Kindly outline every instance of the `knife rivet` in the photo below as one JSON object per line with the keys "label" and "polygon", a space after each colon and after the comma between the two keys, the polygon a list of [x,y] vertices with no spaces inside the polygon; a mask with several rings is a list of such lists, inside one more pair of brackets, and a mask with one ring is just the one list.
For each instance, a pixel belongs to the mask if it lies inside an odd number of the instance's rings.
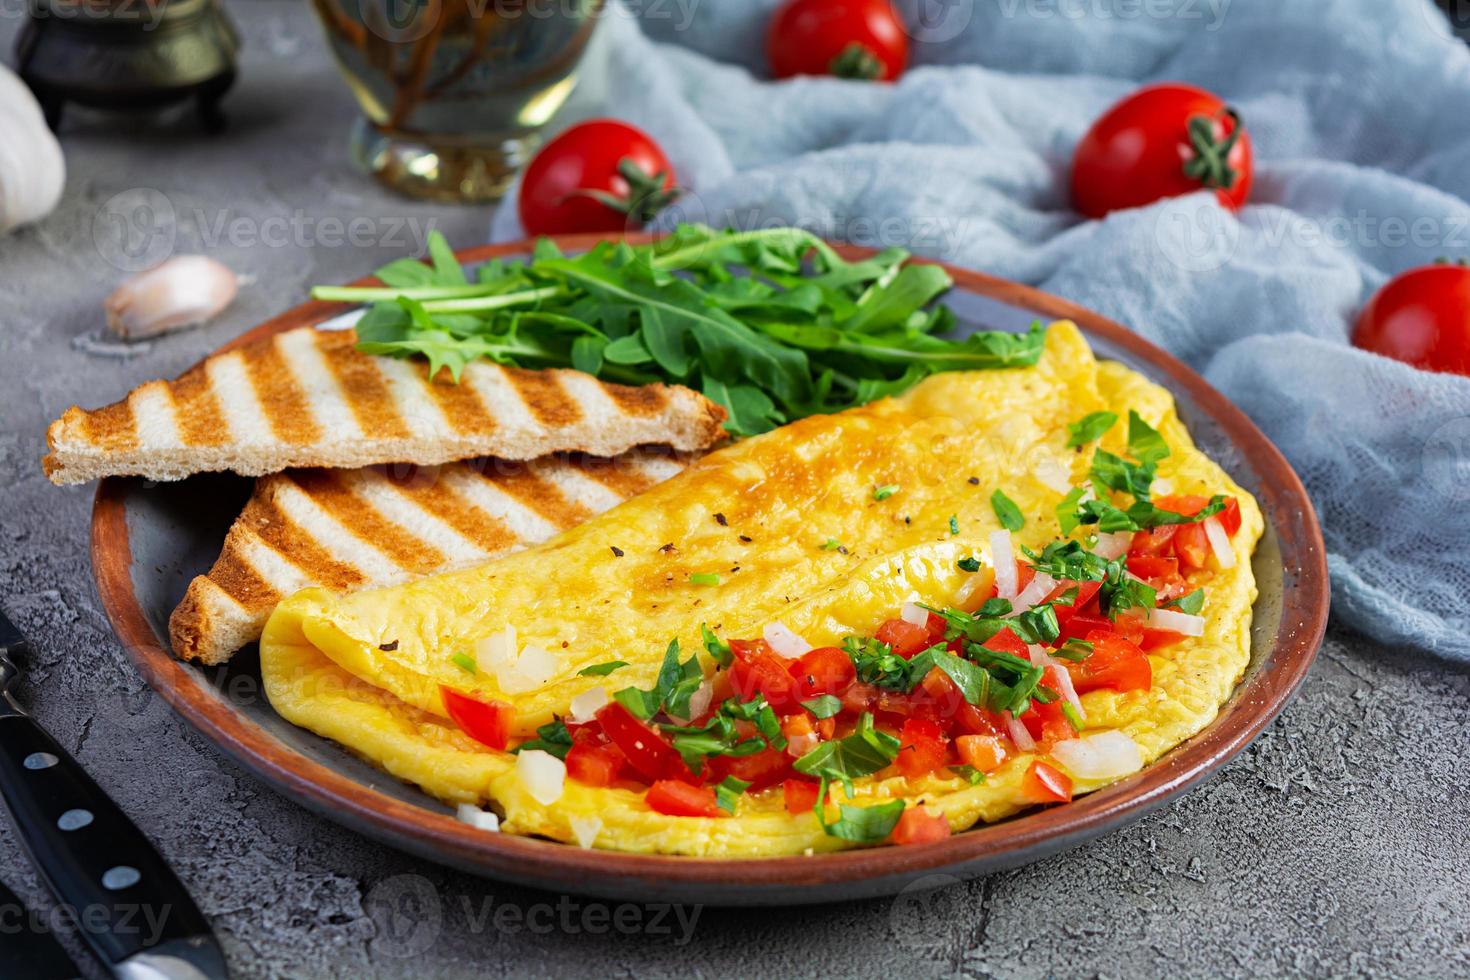
{"label": "knife rivet", "polygon": [[85,809],[70,809],[62,814],[58,819],[57,823],[59,828],[64,831],[71,831],[81,829],[93,823],[93,814]]}
{"label": "knife rivet", "polygon": [[114,891],[128,888],[137,883],[141,878],[141,873],[134,867],[120,865],[109,869],[103,875],[101,881],[104,887]]}
{"label": "knife rivet", "polygon": [[45,752],[38,752],[28,755],[23,761],[24,767],[29,770],[43,770],[56,765],[59,761],[58,757],[53,754]]}

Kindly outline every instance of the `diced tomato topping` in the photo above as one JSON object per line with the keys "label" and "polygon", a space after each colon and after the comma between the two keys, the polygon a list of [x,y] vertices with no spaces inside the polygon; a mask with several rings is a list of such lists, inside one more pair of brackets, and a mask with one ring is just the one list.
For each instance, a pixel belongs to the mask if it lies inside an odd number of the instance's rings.
{"label": "diced tomato topping", "polygon": [[1183,634],[1172,631],[1148,628],[1144,628],[1142,638],[1137,644],[1141,650],[1148,652],[1178,643],[1187,638]]}
{"label": "diced tomato topping", "polygon": [[677,780],[659,780],[652,783],[646,795],[646,802],[650,808],[659,813],[672,816],[705,817],[719,817],[728,815],[718,805],[714,791],[708,787],[697,786]]}
{"label": "diced tomato topping", "polygon": [[820,783],[802,779],[786,779],[783,784],[783,794],[785,806],[790,814],[799,814],[814,809],[820,790]]}
{"label": "diced tomato topping", "polygon": [[1026,644],[1010,628],[1003,628],[982,645],[988,649],[998,652],[1009,653],[1023,659],[1029,659],[1029,652]]}
{"label": "diced tomato topping", "polygon": [[996,734],[972,734],[959,736],[954,742],[961,762],[985,773],[993,771],[1003,763],[1007,755],[1004,740]]}
{"label": "diced tomato topping", "polygon": [[807,700],[826,694],[838,695],[855,680],[856,672],[851,658],[838,647],[819,647],[808,652],[792,664],[789,671],[796,680],[797,693],[800,699]]}
{"label": "diced tomato topping", "polygon": [[1195,495],[1166,495],[1154,498],[1154,503],[1159,509],[1187,516],[1194,516],[1209,503],[1209,499],[1203,496]]}
{"label": "diced tomato topping", "polygon": [[951,836],[951,829],[947,820],[941,815],[932,813],[922,806],[913,806],[906,808],[890,835],[891,842],[898,845],[905,845],[929,843],[943,840]]}
{"label": "diced tomato topping", "polygon": [[890,619],[881,624],[873,636],[876,640],[891,647],[894,653],[906,659],[911,658],[931,645],[930,634],[927,627],[913,624],[901,619]]}
{"label": "diced tomato topping", "polygon": [[910,718],[903,723],[900,738],[900,747],[895,763],[904,776],[913,779],[945,766],[947,741],[938,722],[920,718]]}
{"label": "diced tomato topping", "polygon": [[1140,531],[1135,533],[1131,542],[1129,551],[1130,555],[1166,555],[1171,552],[1173,539],[1180,525],[1164,525],[1159,527]]}
{"label": "diced tomato topping", "polygon": [[1180,525],[1173,539],[1173,549],[1183,572],[1187,573],[1205,568],[1212,551],[1202,523]]}
{"label": "diced tomato topping", "polygon": [[507,746],[516,713],[514,706],[497,700],[480,700],[456,691],[446,686],[441,686],[440,691],[447,714],[462,731],[471,738],[493,749],[504,750]]}
{"label": "diced tomato topping", "polygon": [[1035,568],[1031,565],[1018,560],[1016,563],[1017,567],[1018,593],[1023,591],[1028,587],[1035,576]]}
{"label": "diced tomato topping", "polygon": [[966,705],[963,694],[947,674],[937,668],[933,668],[925,676],[913,694],[922,697],[926,711],[919,713],[921,717],[927,717],[946,724],[956,717],[962,706]]}
{"label": "diced tomato topping", "polygon": [[858,682],[849,686],[841,696],[844,714],[859,715],[866,711],[871,711],[877,702],[880,691],[876,686]]}
{"label": "diced tomato topping", "polygon": [[609,786],[615,781],[626,760],[621,751],[614,744],[599,744],[592,740],[574,741],[565,759],[568,776],[585,785],[597,787]]}
{"label": "diced tomato topping", "polygon": [[756,791],[777,784],[792,774],[791,764],[793,760],[783,749],[768,748],[754,754],[743,756],[719,756],[709,759],[704,766],[704,778],[707,783],[718,783],[729,775],[751,784],[749,790]]}
{"label": "diced tomato topping", "polygon": [[1130,555],[1127,560],[1127,569],[1140,578],[1148,580],[1166,580],[1178,576],[1179,572],[1178,560],[1171,557],[1163,557],[1155,555]]}
{"label": "diced tomato topping", "polygon": [[1105,688],[1123,691],[1148,689],[1152,682],[1152,671],[1147,657],[1137,644],[1111,631],[1095,630],[1086,635],[1086,640],[1093,644],[1093,651],[1085,660],[1068,666],[1074,687],[1079,694]]}
{"label": "diced tomato topping", "polygon": [[596,711],[596,717],[606,735],[625,755],[630,766],[644,778],[651,781],[669,778],[689,778],[690,774],[679,754],[662,734],[655,732],[635,717],[621,703],[613,702]]}
{"label": "diced tomato topping", "polygon": [[733,659],[730,669],[732,690],[741,701],[748,701],[760,692],[778,713],[786,713],[800,709],[796,680],[790,673],[786,662],[776,655],[764,640],[745,641],[733,639],[730,643]]}
{"label": "diced tomato topping", "polygon": [[1232,497],[1228,499],[1224,509],[1217,517],[1228,537],[1233,537],[1240,529],[1242,522],[1242,517],[1238,500]]}
{"label": "diced tomato topping", "polygon": [[958,708],[955,715],[955,726],[959,731],[976,735],[995,735],[1004,731],[1005,724],[1000,715],[963,702]]}
{"label": "diced tomato topping", "polygon": [[1062,707],[1063,701],[1059,698],[1049,703],[1034,702],[1024,714],[1020,715],[1020,719],[1032,737],[1045,751],[1057,742],[1077,737],[1076,731],[1066,717]]}
{"label": "diced tomato topping", "polygon": [[1102,585],[1101,581],[1084,581],[1062,580],[1047,596],[1042,599],[1042,603],[1053,603],[1065,593],[1074,588],[1077,590],[1077,595],[1071,603],[1054,604],[1053,608],[1057,617],[1059,625],[1064,631],[1074,615],[1089,605],[1098,594]]}
{"label": "diced tomato topping", "polygon": [[1073,787],[1072,780],[1067,775],[1048,763],[1035,760],[1022,777],[1021,792],[1029,801],[1040,804],[1066,802],[1071,800]]}

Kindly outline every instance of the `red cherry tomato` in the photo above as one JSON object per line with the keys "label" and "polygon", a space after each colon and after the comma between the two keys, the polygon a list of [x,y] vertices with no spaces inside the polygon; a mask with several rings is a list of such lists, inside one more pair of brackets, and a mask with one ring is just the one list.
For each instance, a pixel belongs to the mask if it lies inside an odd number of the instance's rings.
{"label": "red cherry tomato", "polygon": [[929,843],[943,840],[951,836],[951,828],[946,819],[941,815],[929,812],[924,806],[913,806],[906,808],[890,835],[893,844],[902,845]]}
{"label": "red cherry tomato", "polygon": [[789,671],[796,680],[797,694],[804,701],[826,694],[839,695],[855,680],[856,670],[850,657],[838,647],[822,647],[811,650],[793,663]]}
{"label": "red cherry tomato", "polygon": [[786,809],[793,815],[814,810],[820,789],[819,783],[803,779],[786,779],[783,784],[783,796]]}
{"label": "red cherry tomato", "polygon": [[1147,690],[1152,682],[1151,666],[1146,656],[1137,644],[1111,631],[1093,630],[1087,634],[1086,640],[1093,644],[1093,651],[1086,659],[1067,667],[1077,694],[1104,688],[1110,688],[1118,691]]}
{"label": "red cherry tomato", "polygon": [[696,786],[677,780],[658,780],[651,785],[646,795],[647,805],[656,812],[672,816],[705,817],[721,817],[729,815],[718,806],[715,792],[707,787]]}
{"label": "red cherry tomato", "polygon": [[497,700],[483,701],[460,693],[446,686],[441,686],[440,690],[447,714],[466,735],[494,749],[502,750],[506,748],[516,712],[514,706]]}
{"label": "red cherry tomato", "polygon": [[910,718],[903,723],[900,738],[900,748],[895,760],[897,767],[907,778],[914,779],[943,767],[946,760],[946,740],[939,725],[934,721],[917,718]]}
{"label": "red cherry tomato", "polygon": [[521,224],[530,236],[591,232],[613,233],[639,228],[678,196],[674,171],[662,150],[647,133],[625,123],[609,119],[595,119],[572,126],[545,145],[528,165],[523,176],[518,201]]}
{"label": "red cherry tomato", "polygon": [[780,79],[800,75],[834,75],[847,78],[889,81],[896,79],[906,68],[909,50],[907,32],[888,0],[788,0],[773,16],[768,27],[767,52],[773,76]]}
{"label": "red cherry tomato", "polygon": [[598,710],[595,717],[608,737],[625,755],[630,766],[645,779],[653,781],[669,777],[682,778],[688,776],[688,770],[678,753],[664,737],[641,722],[620,703],[613,702]]}
{"label": "red cherry tomato", "polygon": [[1360,314],[1352,339],[1356,346],[1429,371],[1470,375],[1470,267],[1444,263],[1413,269],[1394,277],[1371,298]]}
{"label": "red cherry tomato", "polygon": [[895,654],[906,659],[911,658],[931,645],[930,634],[926,626],[918,626],[900,618],[888,620],[881,624],[875,632],[874,637],[877,641],[889,645]]}
{"label": "red cherry tomato", "polygon": [[1073,785],[1070,777],[1048,763],[1037,761],[1032,763],[1022,778],[1021,789],[1023,795],[1031,802],[1041,804],[1071,801]]}
{"label": "red cherry tomato", "polygon": [[1249,136],[1233,111],[1215,95],[1190,85],[1166,83],[1143,87],[1111,107],[1082,138],[1075,152],[1071,181],[1073,207],[1088,217],[1099,218],[1115,210],[1135,207],[1213,187],[1222,206],[1234,211],[1247,200],[1253,176],[1252,150]]}

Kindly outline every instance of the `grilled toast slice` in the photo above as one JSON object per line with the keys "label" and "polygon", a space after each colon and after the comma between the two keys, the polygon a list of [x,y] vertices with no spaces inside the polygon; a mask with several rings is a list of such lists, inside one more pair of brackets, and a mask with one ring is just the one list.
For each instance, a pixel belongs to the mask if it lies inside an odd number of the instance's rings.
{"label": "grilled toast slice", "polygon": [[692,458],[645,448],[611,459],[561,455],[528,462],[481,459],[433,467],[372,467],[353,470],[297,469],[260,478],[250,499],[227,534],[221,554],[207,575],[195,577],[170,620],[170,640],[178,657],[218,665],[256,638],[279,600],[305,587],[320,586],[345,592],[396,584],[422,575],[472,566],[547,539],[680,472]]}
{"label": "grilled toast slice", "polygon": [[53,483],[64,486],[112,475],[139,475],[161,481],[181,479],[196,472],[225,470],[257,476],[299,466],[353,468],[382,463],[436,464],[482,456],[526,460],[557,452],[581,452],[612,458],[640,445],[666,445],[682,452],[703,449],[721,439],[725,410],[689,388],[658,384],[635,387],[609,384],[574,370],[522,370],[480,361],[467,365],[457,385],[443,371],[432,381],[423,361],[366,355],[355,350],[355,332],[298,328],[213,356],[172,382],[155,381],[138,387],[124,400],[90,412],[74,406],[48,428],[44,470]]}

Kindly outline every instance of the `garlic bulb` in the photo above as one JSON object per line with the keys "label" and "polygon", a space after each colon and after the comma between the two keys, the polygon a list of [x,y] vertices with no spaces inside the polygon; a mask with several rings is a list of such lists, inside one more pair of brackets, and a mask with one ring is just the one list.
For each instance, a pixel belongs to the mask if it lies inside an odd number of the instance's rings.
{"label": "garlic bulb", "polygon": [[123,282],[104,302],[109,331],[124,339],[138,339],[204,323],[226,308],[238,292],[238,279],[232,271],[217,261],[201,256],[176,256]]}
{"label": "garlic bulb", "polygon": [[40,219],[53,210],[60,198],[65,178],[65,167],[60,145],[48,128],[39,105],[26,85],[10,70],[0,64],[0,234],[18,226]]}

